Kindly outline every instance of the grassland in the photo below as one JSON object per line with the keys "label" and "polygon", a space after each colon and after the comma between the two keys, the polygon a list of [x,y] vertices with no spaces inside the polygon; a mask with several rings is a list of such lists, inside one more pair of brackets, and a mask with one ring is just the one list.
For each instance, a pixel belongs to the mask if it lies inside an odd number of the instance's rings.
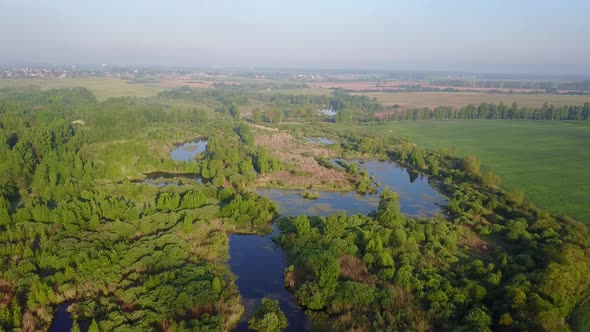
{"label": "grassland", "polygon": [[573,312],[570,319],[572,323],[570,325],[572,331],[577,332],[585,332],[590,331],[590,298],[587,299],[576,307]]}
{"label": "grassland", "polygon": [[477,92],[403,92],[399,93],[377,92],[367,92],[365,93],[350,93],[353,95],[366,95],[372,98],[374,97],[380,102],[385,105],[399,105],[403,108],[407,108],[428,107],[433,108],[440,105],[444,105],[456,107],[462,107],[471,104],[479,104],[483,102],[492,103],[498,103],[502,102],[510,106],[515,101],[521,106],[537,107],[542,106],[546,102],[555,106],[570,105],[580,105],[590,101],[590,96],[586,95],[566,95],[544,94],[527,94],[523,93],[505,94],[497,94]]}
{"label": "grassland", "polygon": [[297,95],[312,95],[316,96],[323,95],[329,95],[333,92],[328,89],[317,88],[311,87],[301,87],[303,88],[281,89],[266,91],[262,92],[268,94]]}
{"label": "grassland", "polygon": [[112,97],[118,97],[133,96],[138,98],[155,96],[159,92],[163,91],[170,88],[157,83],[151,84],[133,84],[123,80],[111,78],[71,78],[59,79],[0,79],[0,88],[13,87],[37,86],[43,89],[68,88],[77,87],[84,87],[92,91],[99,100],[105,100]]}
{"label": "grassland", "polygon": [[401,137],[409,137],[411,141],[431,149],[455,149],[459,155],[472,154],[481,159],[485,166],[501,176],[505,187],[522,189],[528,199],[537,205],[563,215],[569,215],[590,225],[590,205],[587,200],[590,195],[590,150],[587,145],[590,140],[590,123],[586,122],[465,120],[467,121],[437,121],[400,122],[373,126],[341,127],[346,131],[355,130],[374,135],[391,135]]}

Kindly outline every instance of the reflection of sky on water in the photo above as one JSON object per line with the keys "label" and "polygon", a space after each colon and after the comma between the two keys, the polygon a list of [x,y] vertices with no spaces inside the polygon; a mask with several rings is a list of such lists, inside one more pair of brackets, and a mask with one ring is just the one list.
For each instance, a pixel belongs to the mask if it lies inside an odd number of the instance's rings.
{"label": "reflection of sky on water", "polygon": [[308,142],[316,144],[331,145],[335,144],[336,143],[332,140],[322,137],[306,137],[306,139]]}
{"label": "reflection of sky on water", "polygon": [[287,331],[301,331],[306,330],[306,321],[305,314],[296,304],[292,295],[284,286],[283,272],[287,265],[287,260],[283,252],[271,239],[272,235],[263,236],[230,234],[230,258],[229,263],[232,273],[238,276],[237,283],[246,309],[241,321],[233,331],[248,331],[248,321],[259,302],[264,297],[270,297],[279,301],[281,309],[287,317],[289,324]]}
{"label": "reflection of sky on water", "polygon": [[171,158],[176,161],[189,161],[193,159],[196,155],[205,151],[208,141],[206,140],[201,140],[193,142],[189,142],[175,148],[171,153]]}
{"label": "reflection of sky on water", "polygon": [[324,216],[334,213],[345,211],[349,214],[367,214],[377,209],[379,201],[379,194],[387,187],[399,194],[401,211],[409,216],[432,217],[441,212],[439,205],[447,204],[445,198],[429,185],[427,177],[415,173],[411,174],[405,169],[392,162],[380,161],[364,161],[359,163],[381,184],[376,194],[366,195],[360,195],[350,192],[339,192],[319,191],[320,197],[315,200],[305,199],[299,196],[300,190],[294,190],[259,188],[257,192],[275,201],[279,205],[281,216],[293,216],[303,214]]}

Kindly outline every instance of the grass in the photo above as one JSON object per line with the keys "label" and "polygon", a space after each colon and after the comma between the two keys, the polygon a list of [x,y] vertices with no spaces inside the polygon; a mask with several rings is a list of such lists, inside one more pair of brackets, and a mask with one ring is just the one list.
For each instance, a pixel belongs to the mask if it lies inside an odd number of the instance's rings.
{"label": "grass", "polygon": [[590,298],[586,298],[586,300],[579,304],[574,310],[570,319],[572,323],[570,325],[572,331],[577,332],[585,332],[590,331]]}
{"label": "grass", "polygon": [[401,137],[409,137],[411,141],[430,149],[455,149],[459,155],[472,154],[482,160],[484,166],[492,170],[502,178],[504,188],[522,188],[526,198],[537,205],[562,215],[568,215],[590,225],[590,205],[587,200],[590,195],[590,176],[588,172],[590,164],[590,150],[587,145],[590,140],[590,122],[525,121],[489,120],[467,120],[465,121],[434,121],[400,122],[371,126],[341,127],[343,131],[357,130],[372,135],[391,135]]}
{"label": "grass", "polygon": [[306,87],[304,88],[281,89],[278,89],[269,91],[265,91],[266,93],[271,94],[296,95],[311,95],[318,96],[327,95],[331,95],[332,91],[327,89],[318,88],[310,87]]}
{"label": "grass", "polygon": [[557,106],[568,105],[581,105],[586,102],[590,102],[590,96],[586,95],[566,95],[544,94],[526,94],[522,93],[506,94],[494,94],[478,92],[403,92],[399,93],[377,92],[368,92],[366,93],[350,93],[353,95],[365,95],[376,99],[385,105],[399,105],[404,108],[428,107],[433,108],[440,105],[444,105],[456,107],[462,107],[471,104],[477,105],[483,102],[494,103],[504,102],[504,104],[510,105],[515,101],[521,106],[537,107],[541,106],[546,102]]}
{"label": "grass", "polygon": [[[156,96],[159,92],[172,89],[177,86],[187,85],[198,88],[207,88],[207,81],[200,85],[196,85],[176,80],[157,82],[144,84],[138,83],[129,83],[125,80],[110,78],[69,78],[61,79],[55,78],[53,79],[0,79],[0,88],[15,87],[37,86],[44,89],[83,87],[87,88],[95,94],[98,100],[103,101],[109,98],[116,97],[125,97],[130,96],[139,98]],[[329,95],[332,91],[327,89],[302,87],[303,88],[263,90],[257,92],[269,95],[277,94],[290,95]]]}
{"label": "grass", "polygon": [[92,91],[96,96],[98,100],[105,100],[112,97],[118,97],[133,96],[138,98],[155,96],[160,92],[170,88],[161,86],[157,83],[143,84],[131,84],[124,80],[108,78],[72,78],[58,79],[0,79],[0,88],[13,87],[38,86],[42,89],[84,87]]}

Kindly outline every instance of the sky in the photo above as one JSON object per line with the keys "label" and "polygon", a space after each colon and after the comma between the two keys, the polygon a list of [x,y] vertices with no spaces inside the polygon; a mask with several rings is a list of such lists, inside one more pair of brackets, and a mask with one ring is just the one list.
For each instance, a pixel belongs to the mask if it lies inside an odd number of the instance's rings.
{"label": "sky", "polygon": [[488,0],[383,0],[348,1],[344,0],[274,0],[254,1],[238,0],[194,1],[110,0],[93,1],[65,0],[0,0],[0,64],[48,63],[53,64],[117,64],[178,67],[307,68],[342,69],[431,70],[499,73],[590,74],[590,1],[586,0]]}

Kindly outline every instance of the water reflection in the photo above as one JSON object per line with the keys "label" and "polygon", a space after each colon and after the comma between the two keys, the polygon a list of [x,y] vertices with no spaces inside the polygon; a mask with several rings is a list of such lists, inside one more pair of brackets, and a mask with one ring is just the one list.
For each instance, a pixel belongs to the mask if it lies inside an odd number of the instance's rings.
{"label": "water reflection", "polygon": [[392,162],[384,161],[366,161],[362,162],[354,161],[360,164],[374,177],[376,182],[380,183],[376,194],[360,195],[353,192],[339,192],[319,191],[320,197],[315,200],[304,199],[299,195],[300,190],[275,189],[267,188],[258,188],[256,192],[273,200],[279,205],[282,216],[311,215],[325,216],[334,213],[345,212],[349,214],[367,214],[377,209],[379,202],[379,194],[387,187],[399,195],[401,211],[407,215],[415,217],[433,217],[441,212],[440,205],[444,205],[446,201],[444,197],[433,188],[426,177],[416,172],[409,172],[404,168]]}
{"label": "water reflection", "polygon": [[230,242],[230,258],[229,263],[232,273],[238,276],[237,282],[245,307],[245,312],[240,322],[234,331],[248,331],[248,322],[261,299],[265,297],[270,297],[279,301],[280,308],[286,315],[289,325],[286,331],[299,331],[308,330],[306,316],[299,306],[295,303],[293,295],[285,289],[283,273],[287,265],[287,259],[281,248],[270,239],[278,233],[275,224],[273,234],[265,236],[233,234],[229,236]]}
{"label": "water reflection", "polygon": [[201,153],[205,151],[207,146],[208,142],[207,140],[200,140],[196,141],[190,142],[180,145],[171,152],[171,158],[176,161],[183,161],[187,162],[193,159],[196,155]]}

